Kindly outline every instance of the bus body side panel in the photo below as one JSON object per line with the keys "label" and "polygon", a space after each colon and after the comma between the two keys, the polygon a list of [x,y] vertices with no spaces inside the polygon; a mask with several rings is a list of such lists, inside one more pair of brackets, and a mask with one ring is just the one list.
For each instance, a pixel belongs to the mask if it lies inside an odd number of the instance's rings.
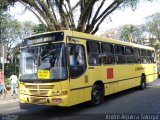
{"label": "bus body side panel", "polygon": [[[135,74],[133,71],[134,69],[134,65],[111,65],[113,66],[108,66],[110,67],[106,68],[107,73],[106,76],[107,77],[106,80],[108,84],[107,88],[105,89],[105,93],[106,95],[111,94],[124,90],[131,88],[135,86],[136,86],[136,79],[134,78]],[[113,74],[110,78],[109,74],[111,73],[108,73],[109,69],[113,69],[112,74]],[[130,74],[131,73],[133,74]]]}
{"label": "bus body side panel", "polygon": [[146,67],[145,66],[146,79],[147,84],[148,83],[154,81],[157,77],[157,68],[155,64],[149,64],[145,65]]}

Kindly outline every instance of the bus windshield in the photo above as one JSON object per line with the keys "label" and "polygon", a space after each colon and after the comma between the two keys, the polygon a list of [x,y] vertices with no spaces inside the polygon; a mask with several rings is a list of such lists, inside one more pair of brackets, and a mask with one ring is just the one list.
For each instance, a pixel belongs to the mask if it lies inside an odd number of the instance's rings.
{"label": "bus windshield", "polygon": [[21,49],[20,70],[20,79],[21,81],[26,80],[32,80],[30,81],[37,80],[47,80],[45,79],[51,80],[55,80],[66,79],[67,75],[66,68],[65,51],[64,48],[65,48],[63,43],[58,43],[49,45],[34,46],[23,48]]}

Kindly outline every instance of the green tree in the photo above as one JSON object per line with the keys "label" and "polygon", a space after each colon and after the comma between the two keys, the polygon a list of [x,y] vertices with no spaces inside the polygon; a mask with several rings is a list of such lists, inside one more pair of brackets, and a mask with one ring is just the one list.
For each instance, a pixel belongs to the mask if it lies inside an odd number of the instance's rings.
{"label": "green tree", "polygon": [[119,36],[119,30],[117,28],[114,28],[106,30],[103,34],[100,35],[102,36],[106,36],[104,37],[115,39],[120,39]]}
{"label": "green tree", "polygon": [[152,15],[147,17],[146,20],[146,28],[150,35],[153,35],[151,36],[156,37],[160,42],[160,13],[158,12]]}
{"label": "green tree", "polygon": [[[97,32],[101,23],[112,13],[119,8],[123,8],[128,7],[136,8],[136,6],[140,0],[114,0],[110,1],[106,0],[78,0],[74,5],[72,0],[72,3],[71,0],[2,0],[2,2],[7,1],[7,3],[19,2],[22,4],[34,14],[38,18],[41,23],[41,24],[45,25],[48,31],[60,30],[67,29],[79,31],[93,34]],[[143,0],[146,1],[153,1],[151,0]]]}
{"label": "green tree", "polygon": [[35,25],[33,28],[33,32],[36,34],[42,33],[47,31],[46,25],[45,27],[43,24],[37,24],[39,25]]}
{"label": "green tree", "polygon": [[1,18],[0,21],[0,37],[1,35],[0,40],[0,44],[2,44],[6,46],[7,46],[8,51],[10,51],[14,43],[15,45],[18,41],[19,36],[20,32],[20,28],[21,28],[20,22],[19,22],[16,20],[11,18],[11,17],[8,13],[4,12],[3,12],[0,17]]}
{"label": "green tree", "polygon": [[150,45],[156,48],[157,50],[160,46],[160,13],[158,12],[156,13],[151,15],[147,17],[146,18],[146,22],[144,26],[145,27],[145,31],[146,31],[148,35],[148,39],[150,43]]}
{"label": "green tree", "polygon": [[119,35],[120,39],[124,40],[125,41],[130,42],[141,43],[143,39],[144,39],[142,26],[130,25],[125,25],[120,28],[119,29]]}
{"label": "green tree", "polygon": [[2,13],[2,10],[7,10],[8,8],[8,6],[13,6],[16,1],[17,0],[1,0],[0,5],[0,9]]}
{"label": "green tree", "polygon": [[20,35],[19,35],[21,39],[23,39],[30,36],[34,33],[34,26],[37,26],[35,24],[29,21],[27,21],[19,23],[21,24],[20,33]]}

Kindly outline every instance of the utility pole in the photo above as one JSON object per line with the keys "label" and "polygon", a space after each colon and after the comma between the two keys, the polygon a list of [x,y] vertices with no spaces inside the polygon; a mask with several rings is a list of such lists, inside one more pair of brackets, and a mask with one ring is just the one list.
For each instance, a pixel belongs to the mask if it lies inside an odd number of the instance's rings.
{"label": "utility pole", "polygon": [[4,83],[4,59],[5,61],[4,56],[4,46],[2,44],[2,83]]}
{"label": "utility pole", "polygon": [[[1,27],[0,32],[0,44],[1,42],[0,46],[1,50],[0,48],[1,52],[2,52],[0,57],[2,57],[1,61],[2,59],[1,63],[2,61],[2,83],[4,83],[4,61],[3,63],[4,57],[4,47],[3,49],[4,45],[3,47],[2,36],[1,38],[2,34],[2,30],[1,25],[0,23],[0,29]],[[0,11],[0,19],[2,19],[2,16],[1,18],[2,14],[2,8]]]}

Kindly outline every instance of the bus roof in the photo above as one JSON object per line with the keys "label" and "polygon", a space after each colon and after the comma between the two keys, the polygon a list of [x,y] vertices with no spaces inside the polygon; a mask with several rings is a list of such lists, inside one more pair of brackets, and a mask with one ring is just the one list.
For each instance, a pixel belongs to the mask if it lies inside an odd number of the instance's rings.
{"label": "bus roof", "polygon": [[126,42],[110,38],[108,38],[100,36],[89,34],[75,31],[67,30],[59,30],[61,31],[56,31],[46,32],[39,34],[34,35],[30,37],[24,39],[29,39],[37,36],[50,34],[51,33],[60,32],[64,32],[65,36],[69,36],[73,37],[78,38],[89,40],[105,42],[116,44],[118,44],[128,46],[140,48],[145,49],[154,50],[154,48],[149,46],[142,45],[129,42]]}

